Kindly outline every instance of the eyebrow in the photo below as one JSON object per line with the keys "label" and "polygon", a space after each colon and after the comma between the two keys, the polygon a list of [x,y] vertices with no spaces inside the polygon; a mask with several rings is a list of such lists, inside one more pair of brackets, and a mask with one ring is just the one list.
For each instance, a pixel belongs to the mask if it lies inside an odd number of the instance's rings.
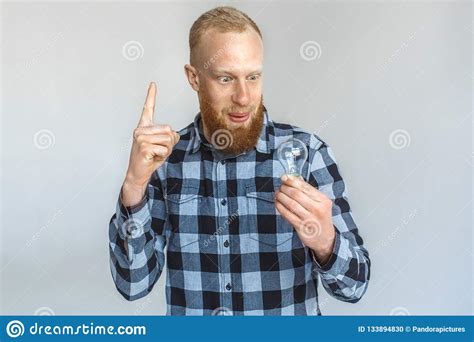
{"label": "eyebrow", "polygon": [[[211,70],[212,73],[215,74],[227,74],[233,76],[235,76],[232,71],[224,69],[225,68],[216,68],[215,70]],[[262,69],[261,67],[247,74],[248,75],[260,73],[262,73]]]}

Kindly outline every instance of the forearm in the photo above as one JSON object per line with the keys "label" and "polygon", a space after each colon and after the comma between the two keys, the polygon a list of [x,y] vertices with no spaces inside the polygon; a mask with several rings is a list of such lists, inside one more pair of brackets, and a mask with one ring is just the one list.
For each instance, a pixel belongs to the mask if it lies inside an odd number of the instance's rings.
{"label": "forearm", "polygon": [[164,255],[165,237],[157,234],[151,227],[152,218],[149,207],[147,194],[143,194],[143,198],[135,205],[126,207],[120,198],[117,202],[116,213],[112,218],[109,225],[109,237],[110,265],[113,280],[119,292],[128,300],[134,300],[142,297],[149,293],[153,285],[159,277],[165,264]]}
{"label": "forearm", "polygon": [[[115,235],[112,231],[109,245],[110,257],[110,266],[113,281],[119,293],[126,299],[130,301],[138,299],[145,296],[149,293],[161,274],[165,262],[163,250],[165,244],[164,237],[159,236],[154,240],[150,233],[146,233],[137,238],[124,240],[117,231]],[[127,246],[127,252],[121,246]],[[143,248],[139,247],[143,244]]]}
{"label": "forearm", "polygon": [[135,183],[130,179],[127,176],[121,188],[121,201],[125,207],[130,207],[135,206],[141,202],[145,194],[146,189],[148,184],[140,185]]}
{"label": "forearm", "polygon": [[335,242],[333,251],[329,255],[328,260],[324,260],[324,264],[313,258],[320,274],[322,283],[327,292],[338,299],[354,303],[360,300],[367,288],[370,275],[370,261],[367,250],[362,246],[357,244],[353,238],[351,233],[342,234],[338,233]]}

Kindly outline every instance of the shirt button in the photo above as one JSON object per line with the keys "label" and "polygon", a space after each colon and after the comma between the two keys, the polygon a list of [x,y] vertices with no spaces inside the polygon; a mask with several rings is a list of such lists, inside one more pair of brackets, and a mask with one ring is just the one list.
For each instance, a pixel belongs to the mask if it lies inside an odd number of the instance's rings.
{"label": "shirt button", "polygon": [[226,199],[222,199],[221,202],[222,205],[225,206],[227,202]]}
{"label": "shirt button", "polygon": [[224,247],[229,247],[229,242],[227,239],[224,243]]}
{"label": "shirt button", "polygon": [[229,292],[232,288],[232,287],[230,283],[229,282],[226,286],[226,288]]}

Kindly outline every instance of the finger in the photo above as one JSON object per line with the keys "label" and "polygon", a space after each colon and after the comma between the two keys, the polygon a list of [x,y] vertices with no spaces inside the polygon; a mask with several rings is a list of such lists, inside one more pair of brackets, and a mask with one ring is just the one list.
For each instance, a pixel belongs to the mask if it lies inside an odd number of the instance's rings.
{"label": "finger", "polygon": [[284,194],[289,197],[295,201],[303,207],[310,212],[313,212],[315,207],[319,202],[315,200],[314,199],[310,194],[305,193],[299,189],[294,188],[286,185],[282,185],[279,190],[282,194]]}
{"label": "finger", "polygon": [[148,161],[149,160],[161,161],[167,158],[169,154],[169,150],[166,146],[150,144],[146,149],[145,157]]}
{"label": "finger", "polygon": [[299,227],[301,224],[301,220],[290,210],[284,206],[281,202],[277,201],[275,203],[276,208],[285,219],[294,227]]}
{"label": "finger", "polygon": [[292,187],[298,188],[298,189],[302,188],[306,188],[307,184],[308,185],[301,176],[297,176],[289,175],[286,174],[281,177],[282,183]]}
{"label": "finger", "polygon": [[155,103],[156,91],[156,84],[153,82],[151,82],[148,88],[147,96],[145,102],[138,126],[140,127],[153,125],[153,120]]}
{"label": "finger", "polygon": [[145,143],[146,144],[150,144],[161,145],[170,148],[173,146],[174,141],[174,137],[171,135],[142,135],[144,134],[140,135],[136,138],[137,143],[141,144]]}
{"label": "finger", "polygon": [[174,133],[175,141],[175,145],[179,142],[180,138],[181,137],[179,133],[175,132]]}
{"label": "finger", "polygon": [[173,131],[171,127],[168,125],[152,125],[154,126],[137,127],[134,131],[133,135],[135,139],[140,135],[144,134],[146,135],[167,134],[172,135]]}
{"label": "finger", "polygon": [[152,125],[154,126],[142,127],[137,127],[134,131],[133,136],[135,140],[141,135],[154,135],[161,134],[159,135],[167,134],[171,136],[172,137],[173,145],[176,145],[179,141],[181,136],[168,125]]}
{"label": "finger", "polygon": [[301,191],[317,202],[321,202],[324,198],[324,194],[314,187],[308,183],[300,176],[297,177],[293,176],[283,175],[281,179],[284,185],[297,189]]}
{"label": "finger", "polygon": [[310,212],[299,203],[287,195],[280,191],[278,191],[275,199],[287,208],[297,216],[302,219],[309,216]]}

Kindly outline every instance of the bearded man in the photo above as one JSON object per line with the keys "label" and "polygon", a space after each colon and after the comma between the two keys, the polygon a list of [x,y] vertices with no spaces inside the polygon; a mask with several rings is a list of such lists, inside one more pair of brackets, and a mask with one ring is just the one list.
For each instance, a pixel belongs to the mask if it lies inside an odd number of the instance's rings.
{"label": "bearded man", "polygon": [[[189,36],[190,62],[184,67],[187,80],[199,97],[200,110],[192,123],[176,132],[167,124],[155,124],[154,110],[157,87],[155,83],[150,84],[138,126],[135,130],[128,168],[109,227],[109,246],[112,277],[119,292],[128,300],[136,300],[149,294],[167,264],[166,297],[168,315],[321,315],[318,299],[319,278],[326,291],[339,300],[354,303],[360,300],[367,288],[370,275],[370,258],[352,216],[343,181],[331,149],[316,135],[298,127],[272,121],[263,102],[263,41],[260,29],[248,15],[232,7],[219,7],[202,14],[192,25]],[[284,165],[278,161],[277,150],[281,143],[298,138],[308,152],[298,176],[286,175]]]}

